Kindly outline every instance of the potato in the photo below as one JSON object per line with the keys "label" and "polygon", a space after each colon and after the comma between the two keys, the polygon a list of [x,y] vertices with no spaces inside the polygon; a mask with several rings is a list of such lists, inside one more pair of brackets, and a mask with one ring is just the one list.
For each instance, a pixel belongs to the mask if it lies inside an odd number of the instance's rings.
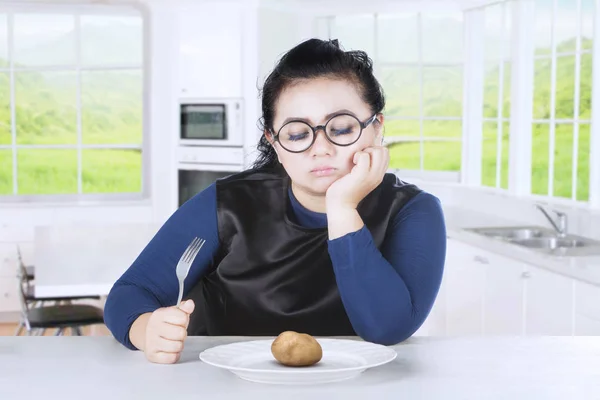
{"label": "potato", "polygon": [[291,331],[285,331],[280,334],[273,342],[271,346],[271,351],[276,360],[283,365],[297,367],[314,365],[320,361],[322,357],[322,348],[315,338],[308,334]]}

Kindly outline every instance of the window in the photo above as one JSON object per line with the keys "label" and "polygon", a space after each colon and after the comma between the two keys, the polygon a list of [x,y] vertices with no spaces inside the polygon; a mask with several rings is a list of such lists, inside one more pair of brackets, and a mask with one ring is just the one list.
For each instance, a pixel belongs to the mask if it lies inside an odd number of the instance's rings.
{"label": "window", "polygon": [[532,194],[566,198],[579,201],[589,201],[590,130],[591,116],[592,55],[594,0],[559,1],[555,0],[535,0],[535,50],[532,142]]}
{"label": "window", "polygon": [[338,38],[346,50],[357,49],[366,51],[373,60],[376,74],[386,93],[385,126],[385,140],[390,150],[390,168],[406,170],[459,172],[461,164],[463,61],[462,37],[463,33],[463,14],[434,14],[414,13],[410,14],[384,14],[328,17],[318,20],[316,24],[320,38]]}
{"label": "window", "polygon": [[511,78],[510,45],[511,21],[511,1],[490,6],[485,8],[484,83],[483,125],[482,134],[482,158],[481,171],[482,185],[492,187],[504,189],[508,189],[508,171],[509,149]]}
{"label": "window", "polygon": [[35,9],[0,9],[0,194],[6,199],[13,199],[17,196],[61,195],[65,198],[99,195],[103,198],[140,197],[142,189],[143,100],[143,19],[139,12],[128,8],[114,7],[88,7],[75,12],[52,6],[36,6]]}

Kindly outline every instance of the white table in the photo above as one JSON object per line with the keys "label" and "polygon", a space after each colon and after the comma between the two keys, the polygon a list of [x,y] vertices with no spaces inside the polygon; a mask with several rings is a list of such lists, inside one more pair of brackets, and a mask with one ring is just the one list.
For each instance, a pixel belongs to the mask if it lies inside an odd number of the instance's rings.
{"label": "white table", "polygon": [[207,347],[245,339],[189,337],[180,361],[174,365],[160,365],[147,362],[142,353],[127,350],[110,337],[0,337],[0,400],[45,398],[110,400],[117,399],[231,399],[258,400],[273,399],[290,400],[307,396],[311,399],[341,399],[345,400],[394,399],[600,399],[600,337],[508,338],[412,338],[394,347],[398,353],[397,359],[390,364],[367,371],[354,380],[316,386],[274,386],[243,381],[227,371],[212,367],[199,361],[198,354]]}

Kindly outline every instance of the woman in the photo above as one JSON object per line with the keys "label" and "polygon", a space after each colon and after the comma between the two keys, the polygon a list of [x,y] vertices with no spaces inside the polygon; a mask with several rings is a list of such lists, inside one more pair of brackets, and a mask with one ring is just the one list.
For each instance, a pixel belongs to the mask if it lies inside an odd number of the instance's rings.
{"label": "woman", "polygon": [[[310,39],[287,52],[265,82],[262,99],[264,131],[258,146],[260,154],[253,169],[220,180],[195,196],[174,213],[111,290],[105,308],[105,322],[117,340],[129,348],[143,350],[150,362],[176,363],[187,335],[258,335],[275,336],[287,329],[318,335],[358,335],[365,340],[388,345],[407,339],[421,326],[430,311],[441,283],[446,247],[445,223],[438,198],[386,173],[389,160],[387,149],[382,147],[384,94],[373,73],[372,64],[365,52],[340,50],[338,42]],[[178,288],[174,267],[194,236],[207,240],[192,265],[185,283],[184,301],[176,307]]]}

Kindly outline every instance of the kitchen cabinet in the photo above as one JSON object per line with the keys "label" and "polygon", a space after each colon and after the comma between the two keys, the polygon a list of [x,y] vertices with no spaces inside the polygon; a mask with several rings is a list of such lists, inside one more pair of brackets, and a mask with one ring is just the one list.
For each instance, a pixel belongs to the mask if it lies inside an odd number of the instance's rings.
{"label": "kitchen cabinet", "polygon": [[20,310],[20,306],[18,294],[17,267],[18,263],[17,258],[16,245],[12,243],[0,243],[0,313],[5,312],[15,312]]}
{"label": "kitchen cabinet", "polygon": [[177,13],[179,36],[179,58],[178,62],[180,97],[219,98],[242,98],[242,51],[243,7],[238,2],[203,2],[199,4],[182,6]]}
{"label": "kitchen cabinet", "polygon": [[583,314],[575,314],[574,323],[574,336],[600,336],[600,319],[594,319],[587,316]]}
{"label": "kitchen cabinet", "polygon": [[459,241],[448,239],[448,246],[445,278],[442,284],[446,304],[442,307],[446,315],[446,334],[451,335],[469,334],[502,335],[517,335],[522,334],[524,313],[524,284],[523,280],[526,275],[526,264],[482,249]]}
{"label": "kitchen cabinet", "polygon": [[18,288],[18,283],[16,277],[13,275],[12,277],[4,276],[0,276],[0,313],[12,313],[20,311],[20,306]]}
{"label": "kitchen cabinet", "polygon": [[532,266],[528,266],[528,276],[526,280],[525,335],[571,335],[573,326],[573,280],[564,276]]}
{"label": "kitchen cabinet", "polygon": [[0,276],[5,277],[10,276],[14,278],[17,272],[17,248],[16,244],[10,243],[0,243]]}
{"label": "kitchen cabinet", "polygon": [[484,290],[483,333],[487,335],[519,335],[523,334],[524,314],[524,280],[528,275],[527,264],[480,249],[475,249],[475,257],[476,261],[483,263],[485,267]]}
{"label": "kitchen cabinet", "polygon": [[445,274],[442,284],[444,288],[445,314],[445,333],[450,336],[459,335],[468,335],[481,334],[483,323],[484,279],[485,270],[484,265],[476,260],[476,254],[473,247],[461,242],[448,240]]}
{"label": "kitchen cabinet", "polygon": [[448,242],[445,270],[440,292],[431,313],[419,334],[430,335],[535,335],[600,335],[600,287],[576,281],[568,277],[450,238]]}
{"label": "kitchen cabinet", "polygon": [[575,282],[575,300],[574,335],[600,335],[600,287],[595,286],[584,282]]}
{"label": "kitchen cabinet", "polygon": [[448,276],[444,274],[440,288],[433,306],[427,318],[418,330],[412,335],[417,336],[443,336],[446,332],[446,309],[445,292],[447,277]]}

